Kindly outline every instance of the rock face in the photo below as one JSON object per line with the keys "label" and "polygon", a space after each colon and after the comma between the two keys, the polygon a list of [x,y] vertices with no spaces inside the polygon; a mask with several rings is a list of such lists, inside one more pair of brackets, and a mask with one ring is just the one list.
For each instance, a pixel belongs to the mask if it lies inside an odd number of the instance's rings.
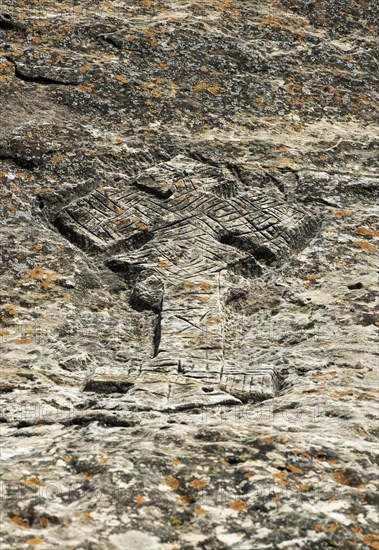
{"label": "rock face", "polygon": [[2,421],[2,548],[149,549],[378,549],[376,527],[377,389],[377,241],[379,236],[376,109],[378,82],[374,48],[377,17],[375,1],[236,0],[140,0],[112,2],[13,2],[0,6],[0,77],[1,289],[0,320]]}

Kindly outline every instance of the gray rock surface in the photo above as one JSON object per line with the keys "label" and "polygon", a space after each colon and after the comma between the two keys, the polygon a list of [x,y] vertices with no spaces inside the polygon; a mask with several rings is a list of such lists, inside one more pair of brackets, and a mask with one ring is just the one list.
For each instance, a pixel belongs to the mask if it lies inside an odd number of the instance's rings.
{"label": "gray rock surface", "polygon": [[377,62],[375,56],[377,8],[374,0],[295,1],[215,0],[140,0],[112,2],[11,1],[0,6],[0,85],[1,293],[0,314],[1,376],[1,548],[166,550],[379,548],[377,528],[377,338],[378,194]]}

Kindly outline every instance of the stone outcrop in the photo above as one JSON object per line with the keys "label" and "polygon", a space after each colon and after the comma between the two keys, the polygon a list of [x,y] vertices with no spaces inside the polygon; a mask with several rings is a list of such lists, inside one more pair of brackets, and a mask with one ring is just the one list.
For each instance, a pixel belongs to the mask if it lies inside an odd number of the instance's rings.
{"label": "stone outcrop", "polygon": [[377,8],[375,0],[272,0],[263,3],[252,0],[140,0],[112,2],[15,0],[0,5],[0,77],[1,301],[0,305],[2,517],[2,548],[166,550],[379,548],[376,529],[377,387],[377,313],[378,197],[377,63],[375,59]]}

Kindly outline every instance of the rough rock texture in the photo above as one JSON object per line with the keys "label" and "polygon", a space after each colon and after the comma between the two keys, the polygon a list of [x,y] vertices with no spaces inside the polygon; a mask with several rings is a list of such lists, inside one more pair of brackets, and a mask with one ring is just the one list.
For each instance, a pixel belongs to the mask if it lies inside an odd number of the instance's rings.
{"label": "rough rock texture", "polygon": [[377,525],[377,331],[378,195],[377,60],[375,55],[378,9],[375,0],[232,0],[28,1],[10,0],[0,5],[0,67],[1,301],[0,305],[1,385],[2,548],[166,550],[379,548]]}

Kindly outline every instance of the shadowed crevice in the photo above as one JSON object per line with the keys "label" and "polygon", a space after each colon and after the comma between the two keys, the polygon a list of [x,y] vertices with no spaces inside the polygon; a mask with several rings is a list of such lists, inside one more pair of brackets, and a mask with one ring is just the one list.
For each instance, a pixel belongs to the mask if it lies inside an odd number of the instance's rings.
{"label": "shadowed crevice", "polygon": [[30,83],[34,83],[42,85],[54,85],[75,86],[79,85],[77,81],[66,81],[61,79],[57,79],[38,75],[34,75],[26,74],[16,62],[10,57],[6,55],[6,59],[11,62],[14,66],[15,71],[14,76],[20,80]]}

